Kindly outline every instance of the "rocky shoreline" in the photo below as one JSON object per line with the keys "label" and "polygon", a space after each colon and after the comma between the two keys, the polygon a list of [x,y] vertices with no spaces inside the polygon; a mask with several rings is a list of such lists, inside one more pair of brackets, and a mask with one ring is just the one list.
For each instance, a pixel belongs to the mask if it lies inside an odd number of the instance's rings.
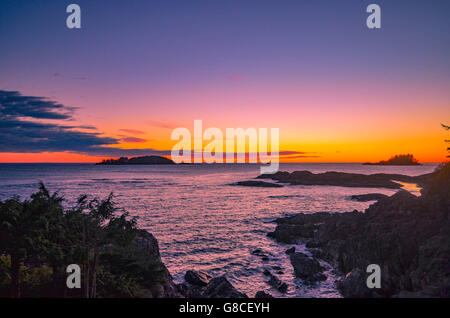
{"label": "rocky shoreline", "polygon": [[[391,196],[372,194],[357,196],[351,199],[364,201],[378,200],[363,212],[331,213],[326,212],[309,214],[300,213],[296,215],[277,219],[276,229],[267,235],[280,243],[295,244],[305,244],[309,255],[296,251],[294,246],[285,251],[289,259],[295,276],[303,281],[304,285],[312,285],[327,279],[326,270],[320,263],[326,262],[333,266],[339,277],[335,283],[343,297],[450,297],[450,167],[448,163],[432,174],[410,177],[423,185],[420,198],[402,189]],[[248,296],[236,290],[224,276],[213,278],[206,273],[192,270],[186,273],[184,283],[175,284],[167,270],[166,282],[160,286],[160,297],[216,298],[247,298]],[[381,270],[381,288],[369,289],[366,284],[368,274],[366,270],[369,264],[378,264]],[[265,270],[263,274],[267,277],[267,284],[282,293],[286,292],[288,286],[269,270]],[[255,298],[269,298],[273,296],[263,291],[258,291]],[[252,254],[263,257],[263,251],[255,250]],[[292,174],[281,173],[282,177]]]}
{"label": "rocky shoreline", "polygon": [[153,297],[156,298],[248,298],[247,295],[236,290],[230,282],[224,276],[213,278],[208,274],[204,272],[192,270],[186,272],[185,277],[185,282],[180,284],[176,284],[171,275],[163,263],[160,257],[159,247],[157,239],[150,233],[143,231],[143,234],[138,241],[138,246],[148,253],[149,258],[154,259],[161,263],[163,270],[162,278],[158,284],[153,287]]}
{"label": "rocky shoreline", "polygon": [[[274,232],[267,234],[276,240],[285,243],[305,242],[313,257],[293,252],[290,256],[296,276],[308,282],[323,279],[320,275],[323,271],[318,265],[317,258],[327,261],[343,274],[343,278],[335,283],[344,297],[450,297],[450,189],[449,166],[448,164],[432,175],[422,190],[422,196],[417,197],[402,189],[390,197],[381,197],[364,212],[301,214],[276,220],[277,226]],[[367,274],[366,269],[369,264],[378,264],[381,269],[381,289],[369,289],[366,285]]]}

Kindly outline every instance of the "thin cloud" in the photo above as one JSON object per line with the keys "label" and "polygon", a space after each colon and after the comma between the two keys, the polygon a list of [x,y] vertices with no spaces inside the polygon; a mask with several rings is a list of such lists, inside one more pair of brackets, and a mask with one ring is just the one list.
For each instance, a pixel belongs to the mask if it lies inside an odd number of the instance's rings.
{"label": "thin cloud", "polygon": [[144,134],[144,132],[139,130],[129,129],[119,129],[119,131],[125,132],[131,134]]}
{"label": "thin cloud", "polygon": [[124,137],[120,139],[121,141],[129,143],[144,143],[148,141],[148,140],[140,138],[134,137]]}

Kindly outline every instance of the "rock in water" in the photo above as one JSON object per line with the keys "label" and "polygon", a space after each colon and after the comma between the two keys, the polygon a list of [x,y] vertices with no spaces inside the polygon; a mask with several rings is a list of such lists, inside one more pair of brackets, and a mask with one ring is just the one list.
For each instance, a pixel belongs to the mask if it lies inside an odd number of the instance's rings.
{"label": "rock in water", "polygon": [[259,291],[255,294],[255,298],[274,298],[271,294],[267,293],[264,291]]}
{"label": "rock in water", "polygon": [[362,202],[373,201],[377,201],[388,197],[388,196],[383,194],[377,193],[368,193],[370,194],[353,195],[349,198],[352,200]]}
{"label": "rock in water", "polygon": [[290,254],[290,261],[294,268],[295,275],[300,278],[308,282],[313,282],[326,280],[326,276],[322,273],[324,269],[317,260],[310,257],[305,254],[298,252]]}
{"label": "rock in water", "polygon": [[232,284],[223,276],[221,277],[213,278],[206,287],[203,293],[202,292],[202,297],[207,298],[249,298],[245,294],[240,292],[234,288]]}
{"label": "rock in water", "polygon": [[284,252],[289,255],[293,253],[295,253],[296,250],[295,247],[292,247],[288,249]]}
{"label": "rock in water", "polygon": [[251,181],[241,181],[236,183],[236,185],[244,186],[259,187],[277,187],[275,188],[283,187],[283,185],[269,182],[259,181],[253,181],[249,180]]}
{"label": "rock in water", "polygon": [[275,288],[282,293],[284,293],[287,291],[288,287],[286,283],[284,283],[277,277],[271,273],[269,272],[270,279],[268,282],[268,284]]}
{"label": "rock in water", "polygon": [[188,270],[185,275],[184,277],[186,282],[187,282],[193,285],[203,287],[203,286],[207,286],[210,281],[212,277],[207,273],[202,271]]}

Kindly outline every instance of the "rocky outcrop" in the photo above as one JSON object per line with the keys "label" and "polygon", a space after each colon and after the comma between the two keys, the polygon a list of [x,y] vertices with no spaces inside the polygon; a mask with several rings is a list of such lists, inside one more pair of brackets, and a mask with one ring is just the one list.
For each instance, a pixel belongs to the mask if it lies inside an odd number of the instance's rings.
{"label": "rocky outcrop", "polygon": [[296,251],[295,247],[292,247],[288,249],[284,252],[289,255],[295,253]]}
{"label": "rocky outcrop", "polygon": [[377,193],[371,193],[367,194],[355,195],[350,196],[350,199],[356,201],[362,202],[373,201],[377,201],[388,197],[388,196],[383,194]]}
{"label": "rocky outcrop", "polygon": [[212,279],[206,287],[202,295],[203,297],[208,298],[248,298],[245,294],[240,292],[234,288],[232,284],[223,276],[221,277],[217,277]]}
{"label": "rocky outcrop", "polygon": [[366,282],[367,276],[361,269],[357,268],[350,272],[343,278],[336,282],[338,288],[341,292],[344,297],[349,298],[364,298],[372,296],[372,291],[366,287]]}
{"label": "rocky outcrop", "polygon": [[326,276],[322,273],[324,269],[316,259],[312,258],[305,254],[300,252],[290,253],[290,260],[292,265],[294,269],[295,275],[303,280],[308,283],[314,283],[314,282],[326,280]]}
{"label": "rocky outcrop", "polygon": [[207,286],[211,279],[212,278],[208,273],[200,271],[188,270],[190,271],[187,271],[184,277],[186,282],[192,285],[202,287]]}
{"label": "rocky outcrop", "polygon": [[257,187],[267,187],[276,188],[283,187],[283,185],[275,183],[260,181],[248,180],[250,181],[240,181],[235,184],[236,185],[242,186]]}
{"label": "rocky outcrop", "polygon": [[[181,294],[185,297],[190,298],[248,298],[246,294],[239,292],[224,276],[213,278],[208,280],[208,284],[204,285],[205,279],[208,279],[209,275],[205,273],[201,272],[192,271],[188,271],[185,276],[190,277],[187,279],[191,280],[192,277],[195,284],[188,282],[178,285],[178,289]],[[202,282],[199,284],[200,277]],[[199,275],[199,273],[203,273]]]}
{"label": "rocky outcrop", "polygon": [[274,174],[264,174],[256,177],[260,179],[272,179],[284,183],[288,183],[292,185],[324,185],[350,187],[368,187],[381,188],[400,189],[401,185],[393,180],[410,183],[416,183],[422,186],[428,179],[431,174],[427,174],[419,176],[410,176],[398,174],[385,174],[381,173],[368,175],[355,173],[333,172],[328,172],[315,174],[308,171],[296,171],[291,173],[287,172],[278,172]]}
{"label": "rocky outcrop", "polygon": [[158,298],[176,298],[183,297],[179,290],[168,270],[162,262],[160,255],[158,243],[157,239],[150,233],[144,230],[140,230],[139,236],[136,239],[136,243],[138,247],[144,251],[148,256],[156,262],[160,264],[161,269],[162,273],[162,278],[159,283],[152,287],[152,296]]}
{"label": "rocky outcrop", "polygon": [[271,294],[267,293],[264,291],[259,291],[255,294],[255,298],[274,298]]}
{"label": "rocky outcrop", "polygon": [[287,289],[288,289],[288,285],[280,280],[277,276],[273,275],[270,271],[266,270],[264,273],[264,275],[269,276],[270,280],[269,278],[268,284],[282,293],[286,293]]}
{"label": "rocky outcrop", "polygon": [[[450,289],[450,165],[448,164],[431,176],[422,191],[422,196],[417,197],[402,189],[390,197],[380,199],[363,212],[301,214],[277,220],[277,229],[269,235],[282,242],[301,240],[306,241],[306,245],[315,256],[327,261],[344,274],[345,278],[339,281],[337,285],[345,297],[402,297],[409,295],[432,297],[448,297]],[[368,276],[366,269],[369,264],[378,264],[381,269],[381,289],[369,290],[365,283]],[[297,276],[308,278],[314,271],[304,272],[300,264],[307,257],[294,253],[289,255],[296,258],[293,264]],[[311,263],[311,269],[319,269]]]}

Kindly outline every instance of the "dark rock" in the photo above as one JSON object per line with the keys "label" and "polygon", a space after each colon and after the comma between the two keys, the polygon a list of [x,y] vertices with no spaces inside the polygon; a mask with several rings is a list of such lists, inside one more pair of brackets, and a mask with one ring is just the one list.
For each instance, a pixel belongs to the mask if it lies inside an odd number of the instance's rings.
{"label": "dark rock", "polygon": [[269,275],[270,279],[268,282],[268,284],[275,288],[282,293],[284,293],[287,291],[288,287],[286,283],[284,283],[277,277],[271,273],[269,271]]}
{"label": "dark rock", "polygon": [[204,286],[208,285],[208,284],[212,277],[207,273],[205,272],[200,271],[188,270],[185,275],[184,277],[186,282],[190,283],[190,284],[203,287]]}
{"label": "dark rock", "polygon": [[333,172],[328,172],[315,174],[308,171],[296,171],[291,173],[285,172],[278,172],[274,174],[264,174],[256,177],[260,179],[269,179],[276,180],[283,183],[288,183],[294,185],[325,185],[351,187],[370,187],[381,188],[400,189],[401,185],[391,180],[396,180],[402,182],[422,184],[431,176],[429,174],[418,176],[410,176],[398,174],[385,174],[381,173],[368,175],[355,173]]}
{"label": "dark rock", "polygon": [[286,243],[291,244],[296,242],[299,237],[305,238],[309,238],[313,237],[314,233],[315,226],[312,224],[305,225],[303,224],[284,224],[282,223],[277,226],[274,232],[269,233],[268,236],[275,238],[277,241]]}
{"label": "dark rock", "polygon": [[267,293],[264,291],[259,291],[255,294],[255,298],[274,298],[273,296],[268,293]]}
{"label": "dark rock", "polygon": [[342,279],[336,282],[338,288],[344,297],[352,298],[369,297],[371,294],[371,289],[367,288],[366,282],[367,276],[365,272],[358,268],[356,268],[349,273]]}
{"label": "dark rock", "polygon": [[263,273],[265,276],[271,276],[271,274],[269,270],[265,269]]}
{"label": "dark rock", "polygon": [[183,297],[179,290],[168,270],[162,262],[160,255],[158,242],[156,238],[150,233],[144,230],[140,230],[139,234],[136,238],[136,242],[137,246],[144,250],[148,254],[149,258],[154,259],[158,263],[160,263],[162,274],[162,278],[160,282],[152,288],[152,296],[156,298],[174,298]]}
{"label": "dark rock", "polygon": [[101,162],[96,164],[99,165],[145,165],[166,164],[170,164],[172,165],[176,163],[170,159],[164,157],[158,156],[142,156],[140,157],[131,157],[133,158],[122,157],[118,159],[110,159],[104,160]]}
{"label": "dark rock", "polygon": [[[361,297],[402,297],[406,295],[421,295],[425,297],[447,297],[450,291],[450,162],[431,174],[411,178],[423,182],[422,196],[418,197],[404,190],[399,191],[390,197],[383,198],[373,204],[364,212],[298,214],[294,216],[276,220],[278,225],[272,236],[281,241],[307,240],[307,247],[312,248],[311,253],[335,266],[341,273],[349,273],[346,278],[338,282],[344,296]],[[365,284],[366,275],[365,270],[369,264],[379,264],[382,270],[381,288],[368,293]],[[313,228],[313,236],[304,238],[302,231],[292,230],[299,225],[304,228]],[[304,272],[303,268],[293,264],[297,276],[308,277],[308,272]],[[312,273],[320,271],[311,262]],[[286,178],[291,175],[280,173],[281,177]],[[290,254],[291,258],[299,253]],[[306,259],[303,255],[299,260]]]}
{"label": "dark rock", "polygon": [[159,247],[157,239],[150,233],[144,230],[142,230],[138,233],[141,234],[137,236],[136,241],[137,246],[145,251],[151,256],[161,257],[160,256]]}
{"label": "dark rock", "polygon": [[271,187],[276,188],[283,187],[283,185],[269,182],[259,181],[255,181],[249,180],[251,181],[241,181],[236,183],[236,185],[244,186],[259,187]]}
{"label": "dark rock", "polygon": [[251,254],[254,255],[262,257],[262,256],[266,256],[266,253],[260,249],[256,249],[252,251]]}
{"label": "dark rock", "polygon": [[213,278],[205,288],[202,294],[202,297],[207,298],[249,298],[245,294],[240,292],[234,288],[232,284],[223,276],[214,278]]}
{"label": "dark rock", "polygon": [[305,254],[298,252],[290,254],[290,261],[294,268],[295,275],[300,278],[306,281],[311,282],[326,280],[326,276],[322,273],[324,269],[317,260],[310,257]]}
{"label": "dark rock", "polygon": [[349,198],[352,200],[362,202],[373,201],[377,201],[388,197],[387,195],[376,193],[368,193],[370,194],[353,195]]}
{"label": "dark rock", "polygon": [[295,247],[292,247],[288,249],[284,252],[289,255],[290,254],[295,253],[296,250]]}

